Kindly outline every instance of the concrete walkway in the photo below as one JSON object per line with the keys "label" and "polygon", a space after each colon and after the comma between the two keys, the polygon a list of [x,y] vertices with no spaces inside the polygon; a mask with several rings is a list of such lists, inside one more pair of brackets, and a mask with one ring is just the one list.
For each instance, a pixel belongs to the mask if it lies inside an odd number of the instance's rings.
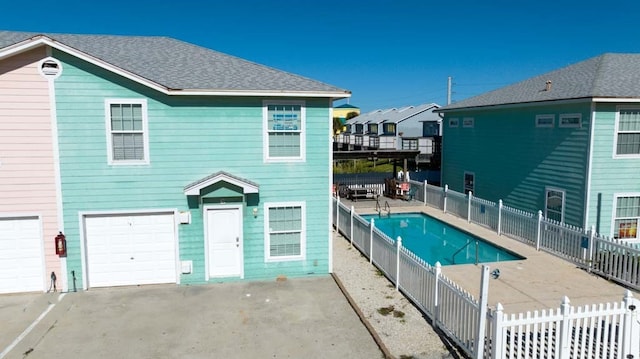
{"label": "concrete walkway", "polygon": [[[494,232],[481,226],[467,223],[467,221],[415,201],[411,202],[381,198],[381,203],[389,202],[393,213],[422,212],[454,226],[476,235],[486,240],[526,257],[525,260],[486,263],[492,270],[496,268],[500,269],[500,277],[489,282],[489,305],[493,307],[499,302],[503,305],[506,313],[517,313],[543,309],[558,308],[564,296],[568,297],[573,306],[621,301],[628,289],[595,275],[590,274],[567,261],[518,241],[505,236],[499,236]],[[481,276],[481,266],[465,265],[443,266],[442,273],[477,298],[479,297]],[[347,206],[353,205],[357,213],[366,214],[376,213],[374,200],[353,202],[341,200]],[[633,292],[634,297],[640,297],[637,292]]]}

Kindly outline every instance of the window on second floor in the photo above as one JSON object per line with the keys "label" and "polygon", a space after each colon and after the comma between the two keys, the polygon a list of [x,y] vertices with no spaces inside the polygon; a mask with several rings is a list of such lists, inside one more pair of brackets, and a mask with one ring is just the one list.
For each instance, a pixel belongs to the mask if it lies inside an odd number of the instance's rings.
{"label": "window on second floor", "polygon": [[265,131],[264,136],[264,142],[265,160],[270,162],[281,161],[300,161],[305,159],[305,143],[304,139],[305,111],[304,103],[300,101],[283,102],[275,101],[273,102],[265,102],[263,109]]}
{"label": "window on second floor", "polygon": [[363,132],[364,125],[362,124],[356,124],[355,127],[355,133],[360,134],[364,133]]}
{"label": "window on second floor", "polygon": [[368,124],[368,128],[367,133],[370,134],[378,134],[378,124]]}
{"label": "window on second floor", "polygon": [[577,113],[579,114],[561,114],[559,117],[559,127],[562,128],[580,128],[581,126],[581,114]]}
{"label": "window on second floor", "polygon": [[106,112],[108,161],[111,164],[149,164],[148,147],[147,118],[147,104],[145,99],[109,99],[105,101]]}
{"label": "window on second floor", "polygon": [[384,123],[383,126],[383,134],[386,135],[395,135],[396,133],[396,124],[394,123]]}
{"label": "window on second floor", "polygon": [[423,137],[427,137],[438,136],[439,134],[439,126],[437,122],[423,122]]}
{"label": "window on second floor", "polygon": [[620,109],[617,115],[616,122],[616,150],[615,154],[619,156],[626,157],[632,156],[636,157],[640,155],[640,108],[636,109]]}

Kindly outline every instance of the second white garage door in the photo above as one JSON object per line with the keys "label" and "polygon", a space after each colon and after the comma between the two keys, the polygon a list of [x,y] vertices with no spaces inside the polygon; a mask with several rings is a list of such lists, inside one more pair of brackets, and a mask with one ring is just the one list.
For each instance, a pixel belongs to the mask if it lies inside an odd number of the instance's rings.
{"label": "second white garage door", "polygon": [[88,283],[89,287],[97,287],[165,283],[177,283],[176,260],[176,247],[175,224],[173,213],[163,214],[148,214],[117,215],[109,216],[89,216],[85,217]]}

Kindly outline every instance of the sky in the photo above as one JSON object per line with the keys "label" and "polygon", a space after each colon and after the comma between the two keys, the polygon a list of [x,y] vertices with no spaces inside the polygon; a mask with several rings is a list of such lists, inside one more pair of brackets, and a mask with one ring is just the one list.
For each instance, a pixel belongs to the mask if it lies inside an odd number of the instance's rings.
{"label": "sky", "polygon": [[447,104],[448,78],[452,77],[451,100],[455,102],[578,62],[607,52],[640,53],[639,0],[555,0],[506,1],[478,0],[445,1],[411,0],[154,0],[114,0],[103,2],[82,0],[30,1],[0,0],[0,30],[58,33],[152,36],[167,36],[330,84],[352,92],[351,99],[335,101],[336,106],[348,102],[366,112],[381,109],[428,103]]}

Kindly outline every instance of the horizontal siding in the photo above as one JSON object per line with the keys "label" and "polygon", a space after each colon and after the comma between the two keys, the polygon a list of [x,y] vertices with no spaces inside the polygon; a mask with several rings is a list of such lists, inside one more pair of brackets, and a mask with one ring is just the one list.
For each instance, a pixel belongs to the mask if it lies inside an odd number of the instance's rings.
{"label": "horizontal siding", "polygon": [[[172,208],[192,211],[192,224],[180,225],[180,259],[193,261],[193,275],[183,275],[181,281],[185,283],[203,282],[205,275],[203,217],[201,208],[190,206],[183,187],[215,172],[224,171],[257,183],[260,188],[257,203],[245,204],[243,221],[244,225],[245,277],[250,278],[267,278],[279,275],[299,275],[328,272],[329,202],[328,198],[330,153],[328,100],[308,99],[306,113],[307,160],[303,163],[263,163],[262,98],[184,97],[164,96],[121,78],[62,54],[55,55],[64,62],[62,75],[56,82],[58,121],[60,140],[63,192],[65,203],[65,226],[71,238],[68,261],[69,270],[81,275],[78,211],[119,211],[161,208]],[[108,165],[104,98],[147,98],[150,164],[135,166]],[[307,261],[265,263],[262,202],[303,201],[307,203]],[[259,210],[258,218],[254,218],[250,211],[257,206]]]}
{"label": "horizontal siding", "polygon": [[53,239],[58,232],[56,191],[49,91],[48,81],[39,72],[37,66],[39,61],[45,57],[45,50],[41,48],[0,60],[0,215],[37,214],[41,219],[45,258],[45,276],[54,271],[60,276],[60,262],[53,247]]}
{"label": "horizontal siding", "polygon": [[[463,192],[464,171],[475,173],[475,196],[494,201],[503,200],[506,205],[532,212],[545,209],[545,186],[560,188],[566,190],[565,223],[582,226],[583,221],[590,113],[588,104],[583,105],[558,105],[551,107],[529,107],[514,109],[489,110],[447,113],[444,121],[442,179],[442,184],[456,191]],[[558,128],[559,115],[567,113],[582,113],[582,128]],[[535,116],[541,114],[555,114],[555,124],[554,128],[535,128]],[[462,128],[463,117],[474,117],[474,128]],[[449,128],[448,119],[453,117],[459,118],[460,124],[458,128]]]}
{"label": "horizontal siding", "polygon": [[596,116],[594,132],[595,134],[593,146],[591,177],[591,188],[589,196],[589,209],[588,226],[595,226],[599,233],[609,236],[613,235],[612,221],[615,215],[614,202],[615,193],[634,192],[640,192],[640,159],[614,159],[615,118],[618,104],[614,103],[596,104]]}

